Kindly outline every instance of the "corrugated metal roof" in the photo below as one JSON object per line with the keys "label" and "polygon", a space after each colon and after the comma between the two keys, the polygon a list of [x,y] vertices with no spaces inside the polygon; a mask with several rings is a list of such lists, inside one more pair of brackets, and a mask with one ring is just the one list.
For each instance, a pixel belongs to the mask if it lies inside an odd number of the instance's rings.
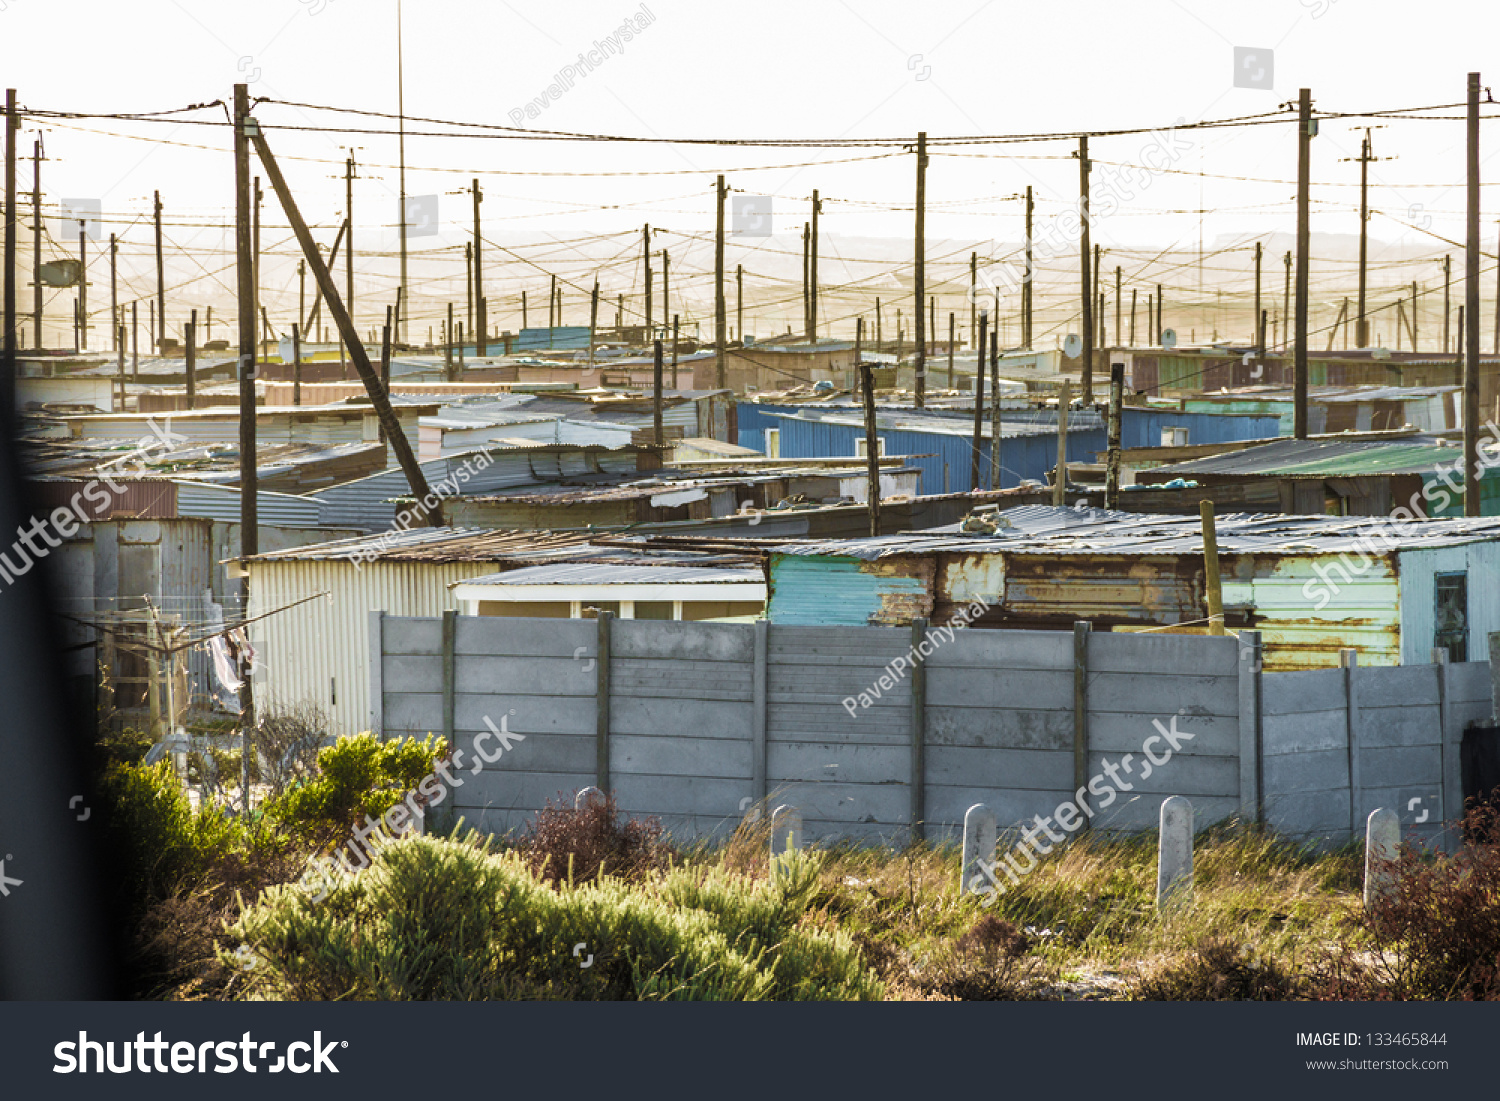
{"label": "corrugated metal roof", "polygon": [[[958,415],[945,417],[937,414],[919,415],[895,412],[882,412],[877,409],[877,430],[896,430],[973,437],[972,413],[969,417]],[[838,412],[829,407],[819,407],[793,413],[765,408],[765,415],[784,420],[797,420],[842,425],[846,427],[864,425],[862,414]],[[1037,436],[1052,436],[1056,434],[1055,420],[1050,424],[1025,423],[1002,417],[1001,439]],[[1070,414],[1069,431],[1080,431],[1099,426],[1096,413],[1093,425],[1089,423],[1086,415],[1076,424]],[[986,415],[981,426],[981,437],[988,438],[991,433],[990,418]]]}
{"label": "corrugated metal roof", "polygon": [[1310,440],[1285,439],[1233,452],[1152,468],[1151,475],[1236,474],[1256,474],[1286,476],[1343,476],[1379,474],[1428,473],[1439,467],[1462,467],[1462,448],[1444,445],[1437,437],[1413,436],[1397,441]]}
{"label": "corrugated metal roof", "polygon": [[[956,526],[882,538],[780,544],[773,553],[806,556],[837,556],[871,561],[895,555],[1020,553],[1027,554],[1174,555],[1202,553],[1201,525],[1198,517],[1129,513],[1038,505],[1010,509],[1001,514],[1010,526],[992,536],[964,534]],[[1216,534],[1221,553],[1325,554],[1346,551],[1361,553],[1371,545],[1391,550],[1452,545],[1500,538],[1500,518],[1437,519],[1400,523],[1384,517],[1299,516],[1271,514],[1230,514],[1216,518]]]}
{"label": "corrugated metal roof", "polygon": [[466,580],[463,584],[493,586],[554,585],[761,583],[765,575],[759,568],[683,566],[659,564],[646,565],[585,563],[562,564],[533,566]]}

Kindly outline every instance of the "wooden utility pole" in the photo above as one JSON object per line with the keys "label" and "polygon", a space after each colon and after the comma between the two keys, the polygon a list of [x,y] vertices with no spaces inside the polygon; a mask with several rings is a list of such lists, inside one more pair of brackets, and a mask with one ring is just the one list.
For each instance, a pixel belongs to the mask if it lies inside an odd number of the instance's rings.
{"label": "wooden utility pole", "polygon": [[867,460],[867,490],[871,538],[881,535],[880,518],[880,461],[877,429],[873,372],[870,366],[862,364],[858,367],[862,386]]}
{"label": "wooden utility pole", "polygon": [[679,341],[679,315],[674,313],[672,319],[671,369],[672,373],[672,387],[674,391],[678,389],[679,382],[678,373]]}
{"label": "wooden utility pole", "polygon": [[78,236],[80,269],[78,289],[78,318],[81,346],[85,351],[88,347],[87,340],[88,325],[87,296],[88,276],[86,250],[87,233],[85,220],[80,219]]}
{"label": "wooden utility pole", "polygon": [[294,322],[292,328],[293,382],[293,405],[298,406],[302,405],[301,397],[302,375],[301,340],[301,328],[299,323]]}
{"label": "wooden utility pole", "polygon": [[1418,283],[1414,280],[1411,285],[1410,332],[1413,352],[1417,350],[1418,346],[1418,304],[1419,300]]}
{"label": "wooden utility pole", "polygon": [[1129,343],[1131,347],[1135,347],[1137,335],[1137,297],[1138,289],[1133,287],[1132,289],[1130,319],[1129,338]]}
{"label": "wooden utility pole", "polygon": [[802,318],[804,337],[811,344],[811,310],[809,281],[810,271],[810,224],[805,222],[803,228],[802,244],[803,248],[802,257]]}
{"label": "wooden utility pole", "polygon": [[[670,264],[669,250],[663,248],[661,252],[662,260],[662,310],[661,315],[664,327],[671,314],[669,294]],[[554,275],[554,283],[553,298],[557,298]]]}
{"label": "wooden utility pole", "polygon": [[1264,358],[1262,314],[1262,272],[1263,244],[1258,240],[1255,245],[1254,260],[1254,321],[1255,331],[1252,335],[1252,344],[1256,349],[1257,359]]}
{"label": "wooden utility pole", "polygon": [[646,335],[646,339],[652,339],[654,330],[652,322],[653,316],[653,296],[652,273],[650,254],[650,228],[648,223],[643,229],[644,296],[644,316]]}
{"label": "wooden utility pole", "polygon": [[[263,134],[252,119],[252,141],[315,277],[322,287],[330,313],[350,347],[355,368],[366,388],[377,416],[397,457],[398,463],[405,474],[413,497],[424,504],[431,496],[425,477],[378,378],[375,374],[349,314],[340,298],[331,274],[322,262],[315,243]],[[430,526],[443,526],[441,500],[423,513]],[[252,315],[247,330],[242,316],[242,339],[248,335],[253,347],[254,328]],[[248,394],[253,401],[253,387]]]}
{"label": "wooden utility pole", "polygon": [[120,339],[120,331],[121,325],[119,313],[117,290],[117,266],[118,244],[116,235],[112,233],[109,240],[110,260],[110,297],[111,305],[110,312],[114,341],[114,350],[123,351]]}
{"label": "wooden utility pole", "polygon": [[977,261],[977,252],[971,252],[970,265],[970,288],[969,292],[970,312],[970,346],[976,346],[978,338],[978,318]]}
{"label": "wooden utility pole", "polygon": [[990,335],[990,394],[991,428],[990,467],[989,489],[996,490],[1000,489],[1001,469],[1001,393],[999,383],[998,355],[999,351],[999,313],[997,308],[996,315],[996,324]]}
{"label": "wooden utility pole", "polygon": [[821,202],[818,189],[813,189],[812,197],[811,232],[809,262],[809,313],[808,340],[810,344],[815,343],[817,338],[818,311],[819,263],[819,219],[821,208]]}
{"label": "wooden utility pole", "polygon": [[[309,339],[316,340],[317,326],[320,319],[323,295],[321,286],[315,284],[314,305],[304,327]],[[338,253],[344,238],[349,229],[347,218],[341,225],[329,253],[327,264],[331,271],[336,262]]]}
{"label": "wooden utility pole", "polygon": [[883,341],[882,308],[881,300],[878,296],[875,301],[875,345],[878,353],[883,353]]}
{"label": "wooden utility pole", "polygon": [[[346,295],[344,305],[351,319],[356,315],[354,276],[353,207],[352,186],[356,165],[351,153],[346,159],[346,217],[349,227],[347,245],[345,251],[346,273]],[[354,344],[361,344],[357,331],[351,326],[351,330],[347,337],[346,345],[352,361]],[[330,314],[332,310],[330,302]]]}
{"label": "wooden utility pole", "polygon": [[1292,329],[1291,296],[1293,261],[1293,255],[1292,251],[1286,251],[1284,258],[1285,273],[1284,282],[1284,296],[1282,316],[1283,324],[1283,342],[1281,346],[1283,351],[1291,339]]}
{"label": "wooden utility pole", "polygon": [[863,361],[862,356],[862,351],[864,332],[864,317],[856,317],[856,330],[853,360],[856,370]]}
{"label": "wooden utility pole", "polygon": [[1360,168],[1360,223],[1358,289],[1356,324],[1356,345],[1360,348],[1370,347],[1367,313],[1367,270],[1368,248],[1368,166],[1372,159],[1371,129],[1366,127],[1359,158]]}
{"label": "wooden utility pole", "polygon": [[1221,636],[1226,634],[1223,615],[1222,592],[1213,502],[1205,497],[1200,502],[1200,518],[1205,570],[1205,595],[1209,622],[1208,629],[1210,635]]}
{"label": "wooden utility pole", "polygon": [[744,326],[743,301],[743,265],[736,265],[736,314],[737,318],[736,327],[738,338],[743,347],[746,342]]}
{"label": "wooden utility pole", "polygon": [[987,340],[988,311],[980,311],[978,325],[978,354],[973,386],[974,408],[973,437],[971,451],[971,493],[980,489],[981,453],[983,442],[984,392],[985,372],[985,352]]}
{"label": "wooden utility pole", "polygon": [[[255,377],[257,323],[254,298],[250,158],[250,140],[259,138],[258,124],[250,115],[248,85],[234,85],[234,154],[236,197],[236,273],[238,338],[237,375],[239,395],[240,530],[240,558],[258,555],[258,524]],[[244,751],[242,769],[243,813],[249,816],[248,769],[252,743],[249,733],[255,726],[252,676],[245,674],[239,692]],[[159,296],[161,292],[160,204],[158,196],[157,203]]]}
{"label": "wooden utility pole", "polygon": [[1105,509],[1115,510],[1118,506],[1121,451],[1121,429],[1123,394],[1124,363],[1111,364],[1107,440],[1107,455],[1105,497]]}
{"label": "wooden utility pole", "polygon": [[1165,330],[1163,318],[1163,307],[1164,297],[1162,284],[1156,284],[1155,303],[1155,316],[1156,344],[1160,345],[1164,344],[1164,336]]}
{"label": "wooden utility pole", "polygon": [[727,352],[726,330],[727,326],[726,304],[724,283],[725,273],[725,207],[728,191],[723,175],[719,175],[716,180],[715,297],[715,322],[716,386],[720,389],[728,388],[728,380],[726,356]]}
{"label": "wooden utility pole", "polygon": [[35,341],[35,349],[40,352],[44,347],[42,330],[43,318],[43,284],[40,273],[42,246],[40,167],[42,160],[42,145],[39,137],[33,144],[33,187],[32,192],[33,214],[33,306]]}
{"label": "wooden utility pole", "polygon": [[444,357],[445,379],[450,382],[454,380],[453,368],[455,363],[453,358],[455,338],[454,306],[451,301],[447,303],[447,320],[444,335]]}
{"label": "wooden utility pole", "polygon": [[589,342],[588,361],[590,367],[594,365],[600,291],[600,287],[597,277],[593,284],[590,303]]}
{"label": "wooden utility pole", "polygon": [[1080,270],[1082,305],[1082,369],[1081,386],[1083,403],[1087,406],[1093,403],[1092,374],[1095,337],[1093,313],[1094,306],[1091,270],[1091,252],[1089,214],[1090,166],[1088,151],[1088,137],[1079,138],[1078,156],[1080,171],[1080,187],[1079,210],[1081,221]]}
{"label": "wooden utility pole", "polygon": [[473,239],[473,267],[475,315],[476,357],[488,356],[487,319],[487,305],[484,293],[480,215],[480,205],[484,199],[477,177],[472,179]]}
{"label": "wooden utility pole", "polygon": [[1297,223],[1296,238],[1295,347],[1294,356],[1294,438],[1306,440],[1308,433],[1308,282],[1310,255],[1309,197],[1310,191],[1310,150],[1313,131],[1311,89],[1304,88],[1299,91]]}
{"label": "wooden utility pole", "polygon": [[[159,191],[154,191],[154,202],[155,251],[157,278],[156,321],[153,326],[155,343],[152,354],[159,355],[163,354],[166,329],[165,293],[162,218],[163,208]],[[251,306],[252,330],[253,334],[253,301]]]}
{"label": "wooden utility pole", "polygon": [[950,311],[948,331],[947,366],[947,374],[946,387],[950,390],[954,389],[955,384],[954,371],[955,341],[955,327],[956,317],[954,312]]}
{"label": "wooden utility pole", "polygon": [[138,302],[132,300],[131,307],[131,334],[132,368],[132,381],[139,382],[138,322]]}
{"label": "wooden utility pole", "polygon": [[0,363],[0,425],[10,424],[15,412],[17,365],[16,268],[16,237],[17,229],[16,206],[16,141],[19,124],[17,113],[15,89],[8,89],[6,97],[5,138],[5,230],[3,250],[3,304],[4,318],[3,359]]}
{"label": "wooden utility pole", "polygon": [[1023,329],[1022,340],[1024,348],[1029,351],[1033,349],[1033,314],[1035,274],[1033,260],[1033,244],[1032,240],[1034,207],[1032,186],[1028,185],[1026,190],[1025,211],[1025,238],[1024,242],[1025,266],[1022,300],[1023,316]]}
{"label": "wooden utility pole", "polygon": [[1451,319],[1451,254],[1446,254],[1443,260],[1444,282],[1443,339],[1442,352],[1445,356],[1452,349],[1450,325]]}
{"label": "wooden utility pole", "polygon": [[261,226],[260,212],[263,198],[259,176],[252,177],[252,273],[253,303],[257,314],[261,317],[265,316],[261,306],[259,295],[260,286]]}
{"label": "wooden utility pole", "polygon": [[1479,125],[1480,73],[1470,72],[1467,78],[1467,211],[1465,299],[1466,303],[1467,331],[1462,334],[1465,346],[1464,371],[1465,414],[1463,427],[1465,468],[1463,476],[1465,517],[1479,517],[1482,513],[1482,497],[1478,486],[1484,470],[1479,464],[1480,394],[1480,335],[1479,312],[1480,246],[1480,182]]}
{"label": "wooden utility pole", "polygon": [[197,331],[197,310],[190,310],[190,318],[185,336],[185,373],[187,410],[195,409],[195,386]]}
{"label": "wooden utility pole", "polygon": [[1057,407],[1057,455],[1052,505],[1059,507],[1066,506],[1067,466],[1066,444],[1067,440],[1067,417],[1071,399],[1071,384],[1065,380],[1061,383]]}
{"label": "wooden utility pole", "polygon": [[[464,320],[465,325],[471,332],[473,325],[474,301],[473,256],[473,242],[469,241],[464,244],[466,291],[466,310]],[[522,290],[522,311],[523,317],[522,324],[523,330],[527,325],[527,292]],[[450,341],[454,334],[450,326]]]}
{"label": "wooden utility pole", "polygon": [[659,452],[665,445],[663,421],[663,345],[661,339],[654,339],[653,344],[653,442]]}
{"label": "wooden utility pole", "polygon": [[1115,269],[1115,327],[1114,332],[1115,344],[1118,346],[1123,344],[1122,314],[1123,304],[1122,277],[1122,267],[1117,265]]}
{"label": "wooden utility pole", "polygon": [[928,163],[926,131],[918,133],[916,153],[915,246],[914,269],[914,292],[915,306],[914,329],[915,353],[915,406],[920,409],[925,406],[927,339],[925,324],[926,302],[925,277],[925,211],[926,171]]}

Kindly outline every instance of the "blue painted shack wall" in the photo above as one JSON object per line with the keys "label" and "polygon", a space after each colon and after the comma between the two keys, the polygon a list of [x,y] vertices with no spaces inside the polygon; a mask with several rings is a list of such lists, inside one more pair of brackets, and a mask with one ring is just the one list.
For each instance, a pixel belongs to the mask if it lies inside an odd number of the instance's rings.
{"label": "blue painted shack wall", "polygon": [[829,556],[774,555],[767,615],[776,624],[814,626],[867,626],[878,619],[886,597],[902,597],[919,600],[927,594],[921,579],[869,568],[871,563],[859,559]]}
{"label": "blue painted shack wall", "polygon": [[[908,465],[921,470],[920,493],[935,494],[944,492],[944,469],[946,463],[948,492],[968,491],[972,459],[971,438],[965,435],[885,429],[880,430],[887,456],[927,456],[909,459]],[[853,457],[857,451],[857,441],[864,438],[864,427],[781,417],[781,458]],[[1046,482],[1046,473],[1056,462],[1056,437],[1051,433],[1025,437],[1004,438],[1001,443],[1001,488],[1014,487],[1024,479]],[[1069,462],[1092,462],[1094,453],[1106,447],[1106,432],[1101,428],[1068,432],[1067,455]],[[989,440],[981,442],[981,488],[988,488]]]}
{"label": "blue painted shack wall", "polygon": [[1122,410],[1121,436],[1123,448],[1161,447],[1161,432],[1164,427],[1186,427],[1189,432],[1189,445],[1220,443],[1273,438],[1281,434],[1279,416],[1272,414],[1222,414],[1181,412],[1127,407]]}

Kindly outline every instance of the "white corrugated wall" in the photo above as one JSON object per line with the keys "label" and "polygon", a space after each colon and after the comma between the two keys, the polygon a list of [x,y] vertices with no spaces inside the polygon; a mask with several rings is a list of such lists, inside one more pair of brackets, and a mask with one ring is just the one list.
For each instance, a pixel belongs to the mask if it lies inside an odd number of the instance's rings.
{"label": "white corrugated wall", "polygon": [[393,616],[436,616],[454,607],[449,584],[496,571],[494,563],[368,563],[357,569],[353,562],[299,559],[262,562],[251,565],[249,614],[252,618],[325,590],[332,594],[251,624],[252,641],[258,652],[259,671],[255,679],[257,708],[311,702],[328,714],[332,734],[354,734],[370,727],[368,622],[370,610],[382,610]]}

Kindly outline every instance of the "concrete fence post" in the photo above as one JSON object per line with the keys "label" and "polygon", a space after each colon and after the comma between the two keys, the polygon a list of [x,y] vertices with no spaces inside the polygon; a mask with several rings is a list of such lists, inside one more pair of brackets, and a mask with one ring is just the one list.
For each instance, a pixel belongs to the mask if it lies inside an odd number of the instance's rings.
{"label": "concrete fence post", "polygon": [[595,786],[587,786],[577,792],[575,796],[575,811],[581,811],[594,804],[604,804],[607,800],[605,793]]}
{"label": "concrete fence post", "polygon": [[1171,796],[1163,801],[1160,812],[1157,900],[1158,911],[1164,909],[1170,904],[1191,902],[1193,883],[1193,808],[1189,800],[1180,796]]}
{"label": "concrete fence post", "polygon": [[984,804],[975,804],[968,809],[964,817],[960,887],[960,895],[985,893],[993,888],[993,863],[995,859],[997,835],[997,821],[995,813]]}
{"label": "concrete fence post", "polygon": [[1491,723],[1500,718],[1500,632],[1490,632],[1487,636],[1489,664],[1491,673],[1492,693],[1492,702]]}
{"label": "concrete fence post", "polygon": [[785,804],[776,808],[772,815],[770,851],[772,859],[786,852],[798,850],[802,847],[803,831],[801,814],[797,808]]}
{"label": "concrete fence post", "polygon": [[913,619],[911,626],[911,640],[913,663],[910,673],[910,712],[909,721],[911,762],[910,767],[910,837],[913,842],[925,839],[926,794],[926,665],[918,648],[925,642],[928,623],[926,618],[918,617]]}
{"label": "concrete fence post", "polygon": [[1400,824],[1398,812],[1388,808],[1378,808],[1370,813],[1367,820],[1366,833],[1364,904],[1368,911],[1382,897],[1388,898],[1396,889],[1396,871],[1392,862],[1399,856]]}
{"label": "concrete fence post", "polygon": [[1349,810],[1350,820],[1349,825],[1351,840],[1358,836],[1359,808],[1362,795],[1362,784],[1359,747],[1360,715],[1357,677],[1358,665],[1358,651],[1352,647],[1339,650],[1340,664],[1344,675],[1347,765],[1350,806]]}
{"label": "concrete fence post", "polygon": [[601,611],[597,617],[596,688],[596,786],[607,792],[611,787],[610,737],[611,713],[611,641],[613,612]]}

